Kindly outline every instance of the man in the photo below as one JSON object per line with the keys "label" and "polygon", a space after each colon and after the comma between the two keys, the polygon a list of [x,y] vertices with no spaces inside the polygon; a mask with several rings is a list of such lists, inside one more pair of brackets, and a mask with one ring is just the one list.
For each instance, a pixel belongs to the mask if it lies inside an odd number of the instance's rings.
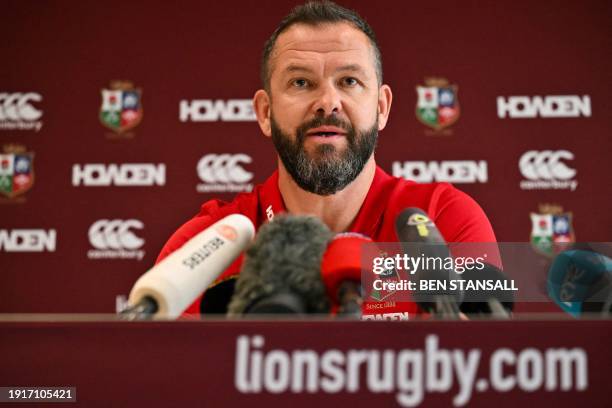
{"label": "man", "polygon": [[[407,207],[418,207],[426,210],[448,242],[495,242],[495,236],[483,211],[471,198],[447,184],[420,184],[391,177],[376,165],[374,154],[378,134],[387,124],[392,101],[391,88],[383,83],[381,54],[373,31],[356,13],[329,2],[313,2],[295,8],[281,23],[264,47],[261,70],[263,87],[255,93],[253,102],[259,125],[264,135],[271,138],[279,156],[278,169],[264,184],[256,187],[252,193],[238,195],[230,204],[212,200],[203,204],[200,213],[181,227],[167,242],[158,258],[158,262],[206,227],[231,213],[241,213],[249,217],[257,228],[280,212],[318,216],[333,232],[352,231],[364,234],[379,242],[397,242],[394,226],[396,215]],[[205,303],[196,302],[187,312],[224,312],[242,263],[241,256],[219,278],[215,287],[208,290]]]}

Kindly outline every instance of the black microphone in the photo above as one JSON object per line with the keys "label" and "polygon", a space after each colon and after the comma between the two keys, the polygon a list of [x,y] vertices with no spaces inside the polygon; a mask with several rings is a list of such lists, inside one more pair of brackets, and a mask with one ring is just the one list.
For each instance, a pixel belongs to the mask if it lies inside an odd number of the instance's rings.
{"label": "black microphone", "polygon": [[[417,285],[417,290],[412,291],[416,303],[424,310],[431,313],[440,318],[455,319],[459,317],[459,305],[462,300],[463,292],[458,288],[451,290],[450,280],[458,280],[462,279],[453,269],[444,268],[450,263],[445,261],[452,259],[449,249],[440,232],[424,211],[418,208],[409,208],[402,211],[396,219],[396,232],[404,253],[410,257],[424,259],[429,264],[432,260],[433,267],[417,268],[412,276]],[[420,281],[433,281],[445,284],[447,290],[420,290]]]}
{"label": "black microphone", "polygon": [[[460,311],[471,317],[477,316],[491,317],[501,319],[509,319],[514,306],[514,294],[510,291],[500,289],[498,290],[493,289],[491,290],[468,290],[464,291],[463,302],[460,307]],[[485,281],[500,282],[509,281],[508,277],[498,268],[484,262],[482,269],[473,268],[465,270],[460,276],[466,281],[471,281],[475,283],[478,281]]]}
{"label": "black microphone", "polygon": [[236,284],[236,288],[228,308],[228,316],[234,317],[246,314],[295,314],[328,313],[330,309],[325,286],[321,278],[321,261],[328,243],[332,237],[331,231],[317,217],[281,215],[261,227],[252,245],[246,252],[244,262]]}

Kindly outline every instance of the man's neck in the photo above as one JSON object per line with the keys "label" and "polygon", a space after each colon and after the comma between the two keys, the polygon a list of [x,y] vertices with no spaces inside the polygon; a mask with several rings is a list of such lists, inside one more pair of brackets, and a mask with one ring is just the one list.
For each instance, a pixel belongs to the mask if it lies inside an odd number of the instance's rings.
{"label": "man's neck", "polygon": [[374,177],[376,169],[375,159],[372,155],[357,178],[342,190],[332,195],[322,196],[305,191],[297,185],[280,160],[279,161],[279,189],[283,198],[287,211],[292,214],[313,215],[319,218],[334,232],[342,232],[348,229],[356,217],[366,197]]}

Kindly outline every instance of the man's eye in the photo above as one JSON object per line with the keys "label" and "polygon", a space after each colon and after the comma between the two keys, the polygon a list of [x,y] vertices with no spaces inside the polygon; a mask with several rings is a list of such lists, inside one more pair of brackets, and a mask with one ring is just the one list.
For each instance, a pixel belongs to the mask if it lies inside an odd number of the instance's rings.
{"label": "man's eye", "polygon": [[306,87],[308,84],[307,80],[303,79],[297,79],[292,81],[292,85],[296,87],[301,88]]}
{"label": "man's eye", "polygon": [[343,81],[344,85],[349,86],[354,86],[358,84],[358,80],[352,77],[347,77],[343,79]]}

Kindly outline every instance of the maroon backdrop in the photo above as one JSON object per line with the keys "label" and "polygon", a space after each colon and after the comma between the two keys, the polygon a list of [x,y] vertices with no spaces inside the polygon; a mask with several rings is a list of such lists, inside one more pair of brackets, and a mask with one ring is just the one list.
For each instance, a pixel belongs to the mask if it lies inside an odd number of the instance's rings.
{"label": "maroon backdrop", "polygon": [[[239,190],[264,181],[276,167],[273,147],[249,118],[248,105],[230,101],[250,99],[258,86],[258,65],[261,46],[294,2],[135,2],[3,1],[0,23],[2,66],[0,73],[0,134],[2,193],[0,200],[0,312],[114,312],[117,295],[127,295],[134,281],[152,265],[163,243],[178,226],[196,213],[200,204],[214,196],[230,200],[234,193],[209,190]],[[430,162],[471,161],[478,166],[460,164],[455,171],[467,171],[467,181],[456,185],[477,199],[488,214],[499,241],[529,241],[531,229],[530,212],[539,212],[541,204],[553,204],[572,214],[574,235],[578,241],[611,241],[610,174],[609,168],[611,117],[610,1],[534,1],[341,2],[359,11],[377,32],[383,54],[385,81],[395,91],[390,122],[381,134],[376,160],[389,173],[396,163]],[[433,77],[446,79],[456,98],[451,125],[438,130],[424,124],[416,114],[417,88]],[[115,80],[129,81],[141,94],[133,93],[131,101],[141,105],[124,118],[136,126],[122,133],[101,124],[102,89],[109,89]],[[86,186],[84,177],[74,179],[74,167],[101,163],[106,171],[129,169],[122,164],[154,164],[136,169],[136,175],[153,169],[152,186],[119,186],[126,177],[112,177],[110,186]],[[180,120],[181,101],[195,109],[200,100],[200,121]],[[516,105],[518,116],[533,112],[532,118],[515,118],[509,110],[497,111],[499,98]],[[539,189],[523,190],[520,182],[529,180],[540,183]],[[439,171],[432,178],[444,180]]]}

